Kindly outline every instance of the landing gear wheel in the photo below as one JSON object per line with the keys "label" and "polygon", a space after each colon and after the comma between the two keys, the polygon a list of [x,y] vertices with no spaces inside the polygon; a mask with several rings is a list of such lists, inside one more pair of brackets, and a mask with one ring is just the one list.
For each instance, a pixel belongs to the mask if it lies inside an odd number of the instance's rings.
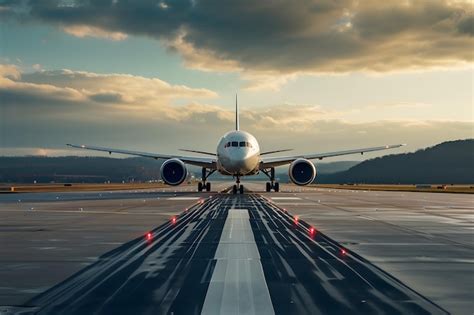
{"label": "landing gear wheel", "polygon": [[274,187],[273,187],[275,192],[279,192],[279,184],[280,183],[276,182],[274,183]]}
{"label": "landing gear wheel", "polygon": [[233,190],[232,188],[233,194],[236,194],[238,189],[237,190],[237,185],[233,185]]}
{"label": "landing gear wheel", "polygon": [[271,190],[271,183],[270,182],[266,182],[266,192],[270,192]]}
{"label": "landing gear wheel", "polygon": [[242,185],[240,185],[239,190],[240,194],[243,194],[244,192],[244,186]]}
{"label": "landing gear wheel", "polygon": [[209,182],[207,182],[205,186],[207,192],[210,192],[211,188],[211,183]]}
{"label": "landing gear wheel", "polygon": [[203,184],[204,183],[200,182],[198,184],[198,190],[200,193],[203,189]]}

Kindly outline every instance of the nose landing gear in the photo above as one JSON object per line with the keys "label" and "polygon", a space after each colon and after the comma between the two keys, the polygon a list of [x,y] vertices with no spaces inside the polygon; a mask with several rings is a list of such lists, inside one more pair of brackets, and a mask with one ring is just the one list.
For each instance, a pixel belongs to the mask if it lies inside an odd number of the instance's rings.
{"label": "nose landing gear", "polygon": [[244,186],[240,184],[240,177],[238,176],[237,175],[236,184],[234,184],[232,190],[233,194],[237,194],[238,191],[241,194],[245,193],[244,192]]}

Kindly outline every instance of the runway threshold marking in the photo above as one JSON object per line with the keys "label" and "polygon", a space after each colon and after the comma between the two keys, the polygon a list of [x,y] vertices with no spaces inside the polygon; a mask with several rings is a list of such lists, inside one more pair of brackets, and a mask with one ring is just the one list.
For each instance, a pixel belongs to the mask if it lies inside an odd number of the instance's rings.
{"label": "runway threshold marking", "polygon": [[253,234],[249,219],[248,209],[230,209],[228,213],[215,256],[217,262],[207,292],[201,314],[274,314],[272,303],[264,275],[257,246]]}

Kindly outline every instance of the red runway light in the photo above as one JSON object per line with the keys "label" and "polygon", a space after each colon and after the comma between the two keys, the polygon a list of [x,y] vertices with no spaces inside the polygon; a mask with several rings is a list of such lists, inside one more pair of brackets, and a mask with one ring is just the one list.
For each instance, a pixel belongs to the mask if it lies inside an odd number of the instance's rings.
{"label": "red runway light", "polygon": [[149,242],[152,238],[152,235],[149,231],[146,235],[146,238]]}
{"label": "red runway light", "polygon": [[314,236],[315,232],[315,231],[314,227],[310,227],[309,232],[311,236]]}
{"label": "red runway light", "polygon": [[347,253],[347,252],[343,247],[341,250],[341,254],[344,255],[348,254]]}
{"label": "red runway light", "polygon": [[298,220],[299,220],[298,216],[295,216],[294,219],[295,224],[298,224]]}
{"label": "red runway light", "polygon": [[176,224],[177,219],[175,218],[177,217],[172,217],[171,222],[173,225]]}

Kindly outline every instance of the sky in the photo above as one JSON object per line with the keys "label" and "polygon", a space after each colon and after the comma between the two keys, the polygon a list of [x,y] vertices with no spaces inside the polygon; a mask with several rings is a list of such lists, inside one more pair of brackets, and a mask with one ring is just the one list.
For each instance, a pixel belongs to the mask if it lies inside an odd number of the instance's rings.
{"label": "sky", "polygon": [[[290,147],[296,153],[321,152],[400,143],[408,145],[391,153],[410,152],[445,141],[473,137],[474,43],[474,10],[471,1],[441,0],[402,1],[398,0],[372,1],[339,0],[257,1],[64,0],[24,1],[0,0],[0,155],[61,155],[92,154],[65,148],[66,143],[88,144],[135,150],[174,154],[181,148],[213,151],[222,135],[233,128],[233,112],[236,92],[241,106],[241,128],[255,135],[264,151]],[[387,153],[372,153],[365,156],[344,157],[350,161]]]}

